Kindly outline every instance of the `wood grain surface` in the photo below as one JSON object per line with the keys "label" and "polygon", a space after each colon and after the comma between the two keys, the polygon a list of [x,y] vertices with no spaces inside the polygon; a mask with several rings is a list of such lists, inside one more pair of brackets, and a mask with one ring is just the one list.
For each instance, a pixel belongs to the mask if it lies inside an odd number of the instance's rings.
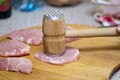
{"label": "wood grain surface", "polygon": [[[28,75],[18,72],[14,72],[4,71],[0,70],[0,80],[109,80],[110,76],[114,70],[115,70],[120,67],[120,37],[96,37],[92,38],[80,38],[80,40],[75,41],[68,43],[67,42],[67,46],[72,46],[70,47],[78,48],[80,51],[80,58],[78,61],[61,66],[53,65],[46,63],[40,61],[33,57],[35,53],[43,50],[43,46],[42,45],[38,46],[29,45],[31,46],[31,54],[27,56],[23,56],[30,59],[33,63],[33,69],[32,74]],[[88,26],[76,25],[70,25],[73,27],[78,29],[87,28],[88,28]],[[6,35],[2,37],[1,36],[0,41],[2,41],[7,40]],[[40,27],[36,27],[39,29],[40,29]],[[92,27],[90,28],[94,28],[96,27]],[[36,28],[35,26],[34,28]]]}
{"label": "wood grain surface", "polygon": [[[66,43],[65,38],[65,31],[66,33],[65,27],[66,27],[64,18],[63,18],[56,20],[51,20],[44,18],[43,21],[43,29],[42,27],[43,35],[44,35],[43,38],[43,42],[44,46],[43,44],[44,50],[44,52],[47,54],[62,54],[60,53],[64,52],[65,48],[65,44],[66,46],[65,41]],[[54,14],[53,14],[53,15],[57,16]],[[52,15],[52,12],[51,13]]]}

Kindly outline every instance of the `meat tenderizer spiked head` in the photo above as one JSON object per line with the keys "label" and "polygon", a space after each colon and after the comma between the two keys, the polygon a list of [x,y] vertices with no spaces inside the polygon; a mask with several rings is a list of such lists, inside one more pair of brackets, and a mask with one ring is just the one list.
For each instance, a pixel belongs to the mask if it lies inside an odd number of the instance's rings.
{"label": "meat tenderizer spiked head", "polygon": [[44,46],[43,44],[44,50],[44,52],[47,54],[60,54],[64,52],[65,50],[65,31],[66,33],[65,26],[64,15],[61,11],[55,10],[50,10],[52,11],[48,11],[44,13],[43,20],[43,42]]}

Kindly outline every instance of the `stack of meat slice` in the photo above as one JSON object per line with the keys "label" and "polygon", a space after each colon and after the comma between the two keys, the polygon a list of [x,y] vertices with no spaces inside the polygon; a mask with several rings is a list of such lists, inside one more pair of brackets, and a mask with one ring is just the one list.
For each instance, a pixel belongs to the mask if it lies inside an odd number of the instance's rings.
{"label": "stack of meat slice", "polygon": [[[25,44],[25,43],[15,40],[7,40],[0,43],[0,56],[9,57],[9,58],[0,59],[0,69],[3,70],[15,71],[19,71],[24,73],[29,74],[32,72],[32,63],[29,59],[17,57],[14,56],[21,56],[30,54],[30,46]],[[13,56],[15,57],[10,57]]]}
{"label": "stack of meat slice", "polygon": [[[42,31],[41,29],[25,29],[21,30],[18,30],[8,34],[8,38],[12,40],[6,40],[2,42],[0,42],[0,56],[5,57],[6,57],[8,58],[0,59],[0,69],[3,70],[15,71],[19,71],[24,73],[29,74],[32,72],[32,62],[28,59],[24,58],[20,58],[20,56],[22,56],[29,55],[30,53],[30,47],[31,46],[27,45],[28,44],[31,44],[37,46],[35,45],[39,45],[42,44],[42,40],[43,36]],[[67,43],[68,42],[73,41],[78,39],[76,38],[66,38]],[[73,28],[69,27],[65,28],[68,30],[73,30]],[[75,52],[76,53],[77,53],[77,54],[71,54],[71,55],[75,55],[73,57],[76,55],[77,55],[79,54],[78,53],[76,49]],[[60,58],[56,59],[56,62],[60,60],[62,58],[58,57]],[[36,54],[36,56],[38,59],[40,55],[38,54]],[[74,58],[73,62],[74,61],[79,58]],[[70,62],[68,61],[64,62],[63,63],[63,64],[66,63]],[[60,63],[55,63],[60,65],[62,64]],[[26,43],[28,43],[26,45],[25,43]],[[43,57],[45,56],[40,56]],[[74,52],[74,50],[72,51]]]}

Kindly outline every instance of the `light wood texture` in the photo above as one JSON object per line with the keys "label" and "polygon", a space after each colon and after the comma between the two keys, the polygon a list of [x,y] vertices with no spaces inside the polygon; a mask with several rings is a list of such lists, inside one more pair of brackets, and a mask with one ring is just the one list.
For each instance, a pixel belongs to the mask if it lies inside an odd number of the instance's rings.
{"label": "light wood texture", "polygon": [[112,27],[110,28],[103,28],[89,29],[76,30],[70,31],[66,31],[66,37],[75,37],[73,38],[81,37],[79,38],[88,37],[105,37],[116,36],[120,35],[120,34],[117,34],[119,33],[115,30],[117,30],[116,27]]}
{"label": "light wood texture", "polygon": [[[97,37],[93,38],[80,38],[80,40],[68,43],[67,44],[67,45],[72,47],[77,48],[80,50],[80,58],[78,61],[61,66],[53,65],[46,63],[40,61],[33,57],[35,53],[43,50],[43,46],[42,45],[38,46],[35,46],[31,45],[31,53],[29,56],[25,56],[25,57],[31,59],[33,63],[33,70],[32,74],[28,75],[20,73],[21,72],[17,72],[1,71],[0,69],[0,80],[108,80],[112,72],[118,68],[119,66],[120,68],[120,37]],[[80,29],[91,28],[87,26],[74,25],[70,25],[74,27],[75,28]],[[6,40],[6,36],[4,36],[0,38],[0,41],[2,41]],[[40,28],[39,26],[38,30]],[[94,28],[93,26],[92,28]]]}
{"label": "light wood texture", "polygon": [[43,21],[43,33],[44,35],[43,40],[44,46],[44,50],[46,54],[62,54],[60,53],[64,52],[65,48],[65,22],[63,18],[62,18],[58,20],[49,20],[44,18]]}

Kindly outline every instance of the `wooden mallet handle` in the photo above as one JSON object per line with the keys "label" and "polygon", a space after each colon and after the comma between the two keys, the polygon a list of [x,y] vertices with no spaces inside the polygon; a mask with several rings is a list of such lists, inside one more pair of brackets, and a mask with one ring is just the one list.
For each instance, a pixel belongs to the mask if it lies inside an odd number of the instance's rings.
{"label": "wooden mallet handle", "polygon": [[99,28],[87,29],[73,30],[66,31],[66,33],[65,37],[70,38],[70,37],[74,38],[78,38],[91,37],[105,37],[116,36],[120,35],[117,31],[116,27],[112,27],[110,28]]}

